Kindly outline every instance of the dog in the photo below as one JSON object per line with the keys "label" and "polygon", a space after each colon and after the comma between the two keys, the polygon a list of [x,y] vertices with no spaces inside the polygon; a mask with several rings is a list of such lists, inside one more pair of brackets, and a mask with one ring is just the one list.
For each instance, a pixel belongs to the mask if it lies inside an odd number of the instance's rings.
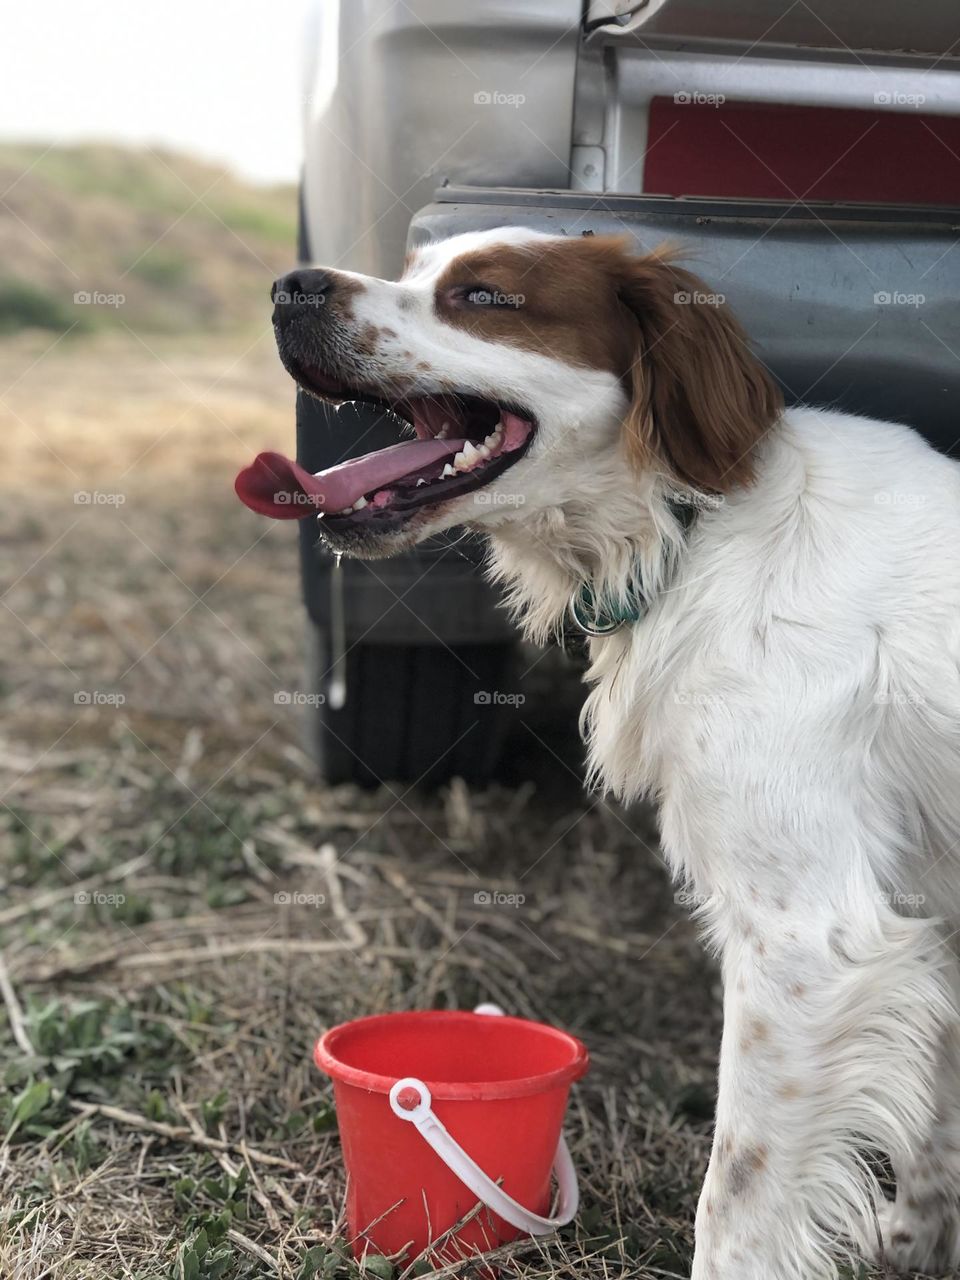
{"label": "dog", "polygon": [[[526,635],[542,644],[572,617],[591,638],[584,729],[592,782],[626,802],[647,794],[658,802],[664,851],[723,967],[724,1017],[714,1141],[696,1216],[693,1280],[823,1280],[837,1275],[838,1261],[864,1255],[900,1269],[951,1269],[960,1263],[960,970],[953,941],[960,917],[960,468],[907,427],[810,407],[785,408],[778,387],[726,308],[667,251],[639,257],[618,237],[567,238],[503,227],[427,245],[412,253],[396,283],[320,267],[295,271],[274,284],[275,330],[282,362],[303,389],[329,401],[361,400],[385,407],[411,426],[416,438],[313,476],[275,454],[257,461],[240,488],[249,504],[276,515],[320,511],[320,535],[337,553],[387,557],[456,524],[488,534],[491,572]],[[883,1195],[876,1156],[893,1164],[897,1199]]]}

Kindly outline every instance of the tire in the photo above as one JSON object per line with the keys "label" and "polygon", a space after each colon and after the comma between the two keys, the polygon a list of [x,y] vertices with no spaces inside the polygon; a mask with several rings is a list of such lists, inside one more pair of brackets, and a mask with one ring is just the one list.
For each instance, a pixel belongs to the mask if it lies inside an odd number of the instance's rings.
{"label": "tire", "polygon": [[515,708],[495,701],[495,691],[509,690],[514,679],[516,652],[514,645],[459,645],[455,650],[433,645],[355,644],[342,660],[346,669],[346,701],[337,709],[331,703],[327,655],[329,642],[323,629],[313,626],[312,631],[310,687],[325,698],[310,714],[307,744],[324,780],[330,784],[353,783],[372,788],[391,781],[435,787],[455,776],[479,785],[494,778]]}

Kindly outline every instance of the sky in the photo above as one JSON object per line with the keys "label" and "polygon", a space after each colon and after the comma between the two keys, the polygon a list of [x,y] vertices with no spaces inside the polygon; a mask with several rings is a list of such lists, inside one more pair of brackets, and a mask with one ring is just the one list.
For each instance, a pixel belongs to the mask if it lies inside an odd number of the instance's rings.
{"label": "sky", "polygon": [[0,140],[62,142],[90,140],[159,144],[228,164],[245,177],[264,182],[296,181],[301,157],[301,112],[308,12],[329,0],[97,0],[12,0],[3,6],[0,45]]}

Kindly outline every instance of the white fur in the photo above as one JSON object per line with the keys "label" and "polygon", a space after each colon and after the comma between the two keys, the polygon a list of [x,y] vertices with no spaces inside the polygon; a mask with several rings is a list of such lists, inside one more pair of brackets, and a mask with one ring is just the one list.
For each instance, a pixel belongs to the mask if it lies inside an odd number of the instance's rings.
{"label": "white fur", "polygon": [[[659,802],[664,848],[676,875],[692,892],[707,939],[722,955],[725,1012],[715,1144],[698,1210],[694,1280],[831,1280],[837,1257],[856,1249],[907,1266],[960,1265],[960,1119],[958,966],[950,940],[960,921],[960,469],[904,427],[813,409],[791,409],[758,449],[755,484],[703,507],[686,540],[665,501],[677,487],[655,471],[639,477],[626,463],[618,433],[627,401],[615,377],[460,332],[437,318],[431,284],[453,255],[496,241],[537,244],[531,233],[496,231],[434,246],[399,285],[369,281],[359,316],[398,330],[378,354],[381,379],[411,367],[403,352],[478,393],[520,402],[537,415],[538,434],[526,457],[490,486],[503,497],[479,507],[469,495],[433,510],[408,541],[465,520],[491,533],[491,567],[526,633],[541,642],[560,625],[571,593],[585,580],[603,594],[624,597],[637,564],[653,603],[644,620],[592,645],[584,726],[593,783],[628,802],[644,794]],[[889,1155],[899,1175],[899,1199],[886,1205],[864,1153]]]}

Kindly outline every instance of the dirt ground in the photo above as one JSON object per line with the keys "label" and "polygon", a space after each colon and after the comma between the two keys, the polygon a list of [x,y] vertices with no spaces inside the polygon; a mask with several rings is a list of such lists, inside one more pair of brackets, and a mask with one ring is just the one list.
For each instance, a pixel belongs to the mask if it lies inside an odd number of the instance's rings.
{"label": "dirt ground", "polygon": [[[26,335],[0,346],[0,421],[7,463],[0,475],[3,566],[0,653],[4,721],[0,746],[0,942],[5,971],[0,1033],[5,1095],[0,1100],[0,1275],[33,1280],[353,1276],[343,1221],[344,1179],[328,1081],[310,1064],[313,1041],[331,1023],[379,1010],[471,1006],[481,999],[565,1026],[589,1044],[593,1071],[573,1092],[566,1128],[583,1187],[582,1214],[556,1238],[505,1250],[504,1276],[686,1277],[696,1196],[708,1152],[719,1027],[718,982],[662,870],[649,814],[624,811],[582,791],[574,726],[567,746],[547,751],[535,785],[478,792],[456,782],[436,795],[387,784],[377,793],[319,787],[300,746],[299,710],[273,700],[301,674],[304,629],[291,527],[258,519],[235,502],[231,478],[256,448],[292,446],[292,393],[265,334],[189,344],[116,334],[74,341]],[[365,1262],[377,1277],[435,1273],[429,1264]],[[487,906],[474,895],[498,890],[523,902]],[[475,1274],[468,1261],[445,1274]]]}

